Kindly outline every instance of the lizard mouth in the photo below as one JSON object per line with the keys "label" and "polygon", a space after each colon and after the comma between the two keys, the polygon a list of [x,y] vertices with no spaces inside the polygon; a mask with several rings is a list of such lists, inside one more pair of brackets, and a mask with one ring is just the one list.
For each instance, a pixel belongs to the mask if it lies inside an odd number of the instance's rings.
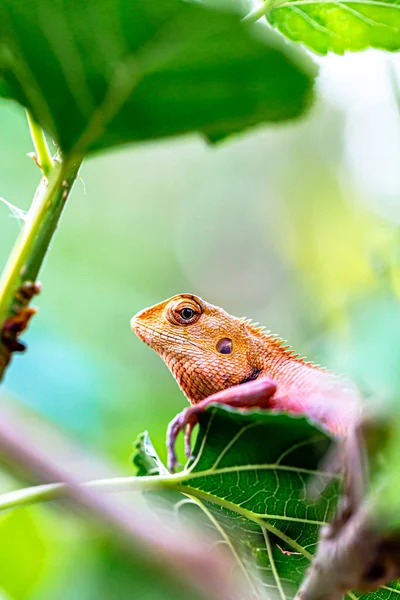
{"label": "lizard mouth", "polygon": [[130,322],[131,328],[138,337],[146,344],[151,347],[162,356],[166,353],[165,342],[168,339],[170,345],[175,347],[175,349],[186,347],[189,345],[198,349],[202,350],[201,346],[190,340],[180,338],[182,337],[170,334],[167,336],[164,332],[159,329],[148,324],[144,324],[141,318],[143,315],[144,311],[143,311],[133,316]]}
{"label": "lizard mouth", "polygon": [[141,319],[142,313],[138,313],[137,315],[133,316],[130,322],[131,328],[140,340],[160,354],[163,349],[161,342],[162,338],[162,334],[157,327],[153,327],[147,323],[143,323]]}
{"label": "lizard mouth", "polygon": [[141,313],[137,313],[139,314],[133,316],[130,322],[131,328],[138,337],[144,342],[149,345],[151,345],[152,337],[153,339],[154,331],[150,327],[143,325],[139,319]]}

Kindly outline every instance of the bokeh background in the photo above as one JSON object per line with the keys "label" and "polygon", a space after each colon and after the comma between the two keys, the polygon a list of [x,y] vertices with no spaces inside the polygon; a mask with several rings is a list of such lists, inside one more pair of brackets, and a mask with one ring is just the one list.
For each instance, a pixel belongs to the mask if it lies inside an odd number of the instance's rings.
{"label": "bokeh background", "polygon": [[[114,464],[120,474],[132,473],[129,457],[135,436],[146,428],[163,458],[166,423],[187,403],[161,359],[131,333],[128,321],[135,312],[177,293],[190,291],[238,316],[249,316],[288,340],[301,354],[355,379],[372,406],[393,400],[400,385],[399,239],[400,207],[400,109],[396,89],[399,60],[371,50],[355,56],[321,58],[317,102],[304,119],[283,125],[257,128],[212,147],[197,135],[140,145],[93,157],[84,164],[42,273],[43,292],[36,303],[40,310],[25,336],[30,352],[14,359],[1,392],[3,400],[22,407],[71,436],[73,440]],[[128,571],[108,539],[83,526],[82,521],[54,507],[39,506],[7,513],[0,517],[0,600],[131,598]],[[39,170],[25,154],[32,149],[24,111],[5,100],[0,105],[0,197],[26,211],[39,179]],[[0,264],[4,264],[21,224],[4,201],[0,206]],[[1,476],[2,492],[19,484]],[[147,589],[143,598],[162,598],[156,590]]]}

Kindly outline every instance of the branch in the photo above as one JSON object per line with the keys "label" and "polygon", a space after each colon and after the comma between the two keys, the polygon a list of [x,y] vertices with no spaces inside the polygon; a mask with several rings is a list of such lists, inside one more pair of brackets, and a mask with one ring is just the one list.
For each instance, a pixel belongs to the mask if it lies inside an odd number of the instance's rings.
{"label": "branch", "polygon": [[40,289],[35,282],[68,197],[79,170],[80,160],[65,163],[59,158],[51,160],[43,132],[34,121],[30,120],[31,132],[37,154],[46,177],[42,178],[24,222],[23,226],[10,255],[0,279],[0,380],[1,380],[14,352],[21,352],[26,348],[18,339],[20,334],[26,327],[35,310],[28,308],[31,299]]}
{"label": "branch", "polygon": [[[146,476],[140,477],[134,476],[94,479],[89,481],[79,482],[79,486],[83,488],[87,488],[95,492],[111,493],[111,494],[136,491],[142,492],[151,491],[173,489],[179,490],[179,484],[185,480],[186,472],[181,472],[176,474],[164,476]],[[0,495],[0,512],[11,509],[38,503],[64,499],[68,497],[69,492],[68,487],[65,483],[49,483],[47,484],[37,485],[5,493]]]}
{"label": "branch", "polygon": [[398,531],[393,533],[382,531],[376,522],[371,507],[365,504],[337,531],[330,525],[326,526],[321,532],[317,554],[301,587],[296,597],[297,600],[341,600],[346,592],[353,590],[364,593],[376,590],[383,585],[387,584],[400,576],[400,537]]}
{"label": "branch", "polygon": [[367,458],[364,450],[366,423],[361,423],[360,427],[345,439],[338,450],[342,456],[342,465],[344,469],[344,488],[343,495],[336,517],[332,522],[321,529],[317,553],[294,600],[341,600],[346,592],[353,590],[360,592],[370,592],[400,577],[400,538],[399,531],[391,530],[384,526],[384,519],[380,518],[377,499],[367,494],[366,486],[367,476],[366,472]]}
{"label": "branch", "polygon": [[[161,527],[152,514],[137,507],[137,502],[127,504],[97,492],[104,490],[111,492],[150,487],[150,477],[143,478],[143,483],[134,478],[119,478],[93,481],[82,485],[75,477],[60,467],[60,459],[54,456],[48,456],[37,449],[37,443],[29,442],[29,432],[21,430],[20,420],[3,411],[0,420],[0,458],[15,475],[16,466],[27,477],[41,482],[58,481],[63,483],[42,485],[3,495],[0,500],[1,509],[25,505],[40,500],[52,500],[63,497],[69,499],[88,516],[96,519],[125,543],[137,561],[146,562],[168,579],[190,588],[200,597],[215,600],[231,599],[237,600],[241,599],[240,588],[231,578],[232,564],[225,554],[216,547],[212,549],[198,531],[189,532],[185,529],[174,527],[173,531],[168,528]],[[159,486],[166,484],[166,481],[158,481]]]}

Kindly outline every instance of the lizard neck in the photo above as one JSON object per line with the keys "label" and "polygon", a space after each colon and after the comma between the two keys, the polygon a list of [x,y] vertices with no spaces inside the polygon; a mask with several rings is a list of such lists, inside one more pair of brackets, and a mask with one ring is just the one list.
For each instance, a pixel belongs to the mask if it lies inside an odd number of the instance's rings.
{"label": "lizard neck", "polygon": [[253,348],[253,355],[258,357],[261,372],[260,376],[265,376],[273,380],[277,385],[277,392],[273,404],[273,408],[299,414],[307,415],[321,424],[337,435],[343,434],[358,421],[361,413],[361,400],[358,392],[354,385],[341,376],[324,369],[292,353],[289,347],[285,347],[283,341],[264,336],[264,341],[257,339]]}
{"label": "lizard neck", "polygon": [[320,377],[323,373],[329,373],[317,365],[307,361],[294,352],[284,341],[271,335],[260,333],[252,336],[251,350],[251,354],[254,358],[254,366],[261,371],[262,375],[267,376],[275,381],[279,387],[286,389],[294,385],[298,388],[300,387],[311,379]]}

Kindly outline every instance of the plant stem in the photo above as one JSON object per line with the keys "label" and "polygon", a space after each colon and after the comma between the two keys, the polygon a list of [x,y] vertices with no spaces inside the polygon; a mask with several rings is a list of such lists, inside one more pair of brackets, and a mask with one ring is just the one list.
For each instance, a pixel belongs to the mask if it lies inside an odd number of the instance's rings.
{"label": "plant stem", "polygon": [[[118,477],[103,479],[92,480],[81,484],[82,488],[86,488],[96,491],[110,493],[115,493],[133,491],[146,491],[150,490],[174,488],[178,484],[185,479],[183,473],[178,475],[138,477]],[[36,503],[50,501],[64,498],[68,496],[68,486],[62,483],[50,483],[21,489],[0,495],[0,512],[6,510]]]}
{"label": "plant stem", "polygon": [[252,24],[256,22],[260,19],[265,16],[269,9],[271,4],[271,0],[264,0],[262,5],[258,7],[246,15],[242,18],[242,22],[248,24]]}
{"label": "plant stem", "polygon": [[43,130],[42,130],[28,110],[26,111],[28,123],[30,129],[31,135],[35,148],[37,160],[44,175],[48,177],[53,167],[53,162],[51,156]]}
{"label": "plant stem", "polygon": [[[18,314],[22,307],[17,297],[17,292],[25,282],[35,281],[46,254],[66,201],[78,173],[80,161],[72,162],[65,164],[57,159],[52,167],[48,178],[43,177],[37,189],[23,226],[10,255],[0,279],[0,328],[2,328],[6,319],[14,314]],[[0,381],[9,361],[10,356],[3,346],[0,350]],[[35,146],[40,147],[40,134],[35,139]],[[38,131],[34,130],[33,135],[37,135]]]}

